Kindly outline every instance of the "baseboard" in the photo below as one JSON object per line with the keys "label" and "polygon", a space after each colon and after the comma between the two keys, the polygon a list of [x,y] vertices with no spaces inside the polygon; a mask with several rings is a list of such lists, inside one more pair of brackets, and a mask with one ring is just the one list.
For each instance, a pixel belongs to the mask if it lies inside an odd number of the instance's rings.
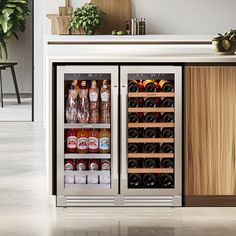
{"label": "baseboard", "polygon": [[185,196],[184,199],[183,205],[186,207],[236,207],[236,196]]}

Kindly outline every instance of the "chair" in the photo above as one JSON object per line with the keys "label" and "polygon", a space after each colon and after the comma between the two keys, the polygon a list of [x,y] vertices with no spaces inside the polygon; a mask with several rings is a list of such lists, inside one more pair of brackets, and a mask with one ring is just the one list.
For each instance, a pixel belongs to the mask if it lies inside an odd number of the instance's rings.
{"label": "chair", "polygon": [[13,80],[16,93],[17,97],[18,104],[20,104],[21,103],[19,91],[18,87],[17,82],[14,66],[15,66],[19,63],[15,62],[1,62],[0,60],[0,81],[1,97],[1,105],[3,108],[3,95],[2,78],[2,71],[8,69],[6,68],[10,68],[12,75]]}

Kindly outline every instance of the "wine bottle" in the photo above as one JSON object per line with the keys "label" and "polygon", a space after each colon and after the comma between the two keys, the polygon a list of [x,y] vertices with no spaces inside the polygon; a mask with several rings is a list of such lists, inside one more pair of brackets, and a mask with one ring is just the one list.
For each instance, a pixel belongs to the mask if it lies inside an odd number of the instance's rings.
{"label": "wine bottle", "polygon": [[147,92],[155,92],[159,91],[159,87],[158,83],[152,80],[145,80],[143,83],[144,90]]}
{"label": "wine bottle", "polygon": [[153,123],[158,122],[161,120],[161,114],[159,113],[147,113],[144,118],[145,122],[149,123]]}
{"label": "wine bottle", "polygon": [[128,107],[133,107],[131,108],[139,107],[143,107],[144,105],[144,99],[142,98],[129,98],[128,101]]}
{"label": "wine bottle", "polygon": [[159,83],[159,85],[162,91],[165,92],[174,92],[174,86],[173,82],[166,80],[161,80]]}
{"label": "wine bottle", "polygon": [[162,152],[165,153],[174,153],[174,145],[170,143],[163,143],[161,147]]}
{"label": "wine bottle", "polygon": [[156,138],[160,137],[160,129],[152,128],[146,128],[144,131],[144,138]]}
{"label": "wine bottle", "polygon": [[128,84],[128,91],[131,92],[139,92],[139,85],[137,81],[138,80],[130,80]]}
{"label": "wine bottle", "polygon": [[174,179],[172,175],[170,174],[160,174],[159,176],[159,180],[160,186],[164,188],[168,188],[173,187],[174,181]]}
{"label": "wine bottle", "polygon": [[172,159],[166,158],[162,158],[160,164],[161,168],[174,168],[174,161]]}
{"label": "wine bottle", "polygon": [[143,162],[143,168],[155,168],[156,167],[156,163],[154,159],[146,158],[148,159],[144,159]]}
{"label": "wine bottle", "polygon": [[138,153],[139,151],[139,149],[138,144],[134,143],[129,143],[128,146],[128,153]]}
{"label": "wine bottle", "polygon": [[174,107],[174,98],[171,98],[167,97],[163,99],[162,102],[162,106],[165,107]]}
{"label": "wine bottle", "polygon": [[144,106],[147,107],[161,107],[161,105],[162,103],[160,98],[159,97],[157,98],[147,98],[144,103]]}
{"label": "wine bottle", "polygon": [[130,176],[129,174],[128,181],[128,186],[131,188],[135,188],[140,187],[142,183],[142,179],[140,175],[138,174],[131,174]]}
{"label": "wine bottle", "polygon": [[136,159],[130,159],[128,162],[128,168],[138,168],[139,166],[138,160]]}
{"label": "wine bottle", "polygon": [[143,178],[143,183],[145,187],[152,187],[156,185],[157,181],[156,176],[153,174],[145,174]]}
{"label": "wine bottle", "polygon": [[162,121],[168,123],[174,122],[174,114],[172,113],[164,113],[162,117]]}
{"label": "wine bottle", "polygon": [[140,134],[139,129],[135,128],[129,128],[128,131],[128,138],[139,138],[140,136]]}
{"label": "wine bottle", "polygon": [[157,148],[155,144],[153,143],[144,143],[142,147],[143,149],[143,153],[153,153],[157,152]]}
{"label": "wine bottle", "polygon": [[162,131],[162,136],[165,138],[174,138],[174,128],[163,128]]}
{"label": "wine bottle", "polygon": [[129,113],[128,118],[128,122],[131,123],[136,123],[144,121],[143,120],[143,115],[144,117],[143,113]]}

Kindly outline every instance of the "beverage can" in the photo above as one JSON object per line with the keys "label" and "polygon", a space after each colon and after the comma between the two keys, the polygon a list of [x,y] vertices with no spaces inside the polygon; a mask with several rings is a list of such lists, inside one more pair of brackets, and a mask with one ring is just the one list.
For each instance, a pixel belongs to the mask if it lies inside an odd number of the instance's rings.
{"label": "beverage can", "polygon": [[100,161],[96,159],[93,159],[89,161],[89,170],[99,170],[100,166]]}
{"label": "beverage can", "polygon": [[66,160],[64,167],[64,169],[65,171],[70,170],[71,170],[71,171],[75,169],[75,164],[73,160]]}
{"label": "beverage can", "polygon": [[111,170],[111,161],[109,160],[101,160],[101,170]]}
{"label": "beverage can", "polygon": [[77,160],[76,165],[76,169],[79,171],[86,170],[87,168],[87,164],[88,164],[87,160],[81,159],[79,160]]}

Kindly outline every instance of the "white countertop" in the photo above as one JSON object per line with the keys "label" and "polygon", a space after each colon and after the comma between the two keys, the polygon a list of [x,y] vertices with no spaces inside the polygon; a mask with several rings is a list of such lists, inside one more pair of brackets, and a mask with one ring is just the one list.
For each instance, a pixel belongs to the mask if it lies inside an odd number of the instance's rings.
{"label": "white countertop", "polygon": [[137,36],[129,35],[130,36],[124,35],[120,36],[106,35],[97,35],[93,36],[79,35],[49,35],[45,37],[47,43],[57,43],[61,44],[62,43],[68,44],[72,43],[72,44],[76,43],[80,44],[81,43],[85,44],[87,43],[92,44],[90,43],[99,44],[104,43],[104,44],[108,43],[109,44],[113,43],[116,44],[122,43],[123,44],[128,43],[126,44],[134,43],[132,44],[143,43],[149,44],[152,43],[160,44],[164,43],[168,44],[169,43],[173,44],[178,43],[184,44],[184,43],[205,44],[209,44],[214,36],[212,35],[142,35],[135,35]]}

